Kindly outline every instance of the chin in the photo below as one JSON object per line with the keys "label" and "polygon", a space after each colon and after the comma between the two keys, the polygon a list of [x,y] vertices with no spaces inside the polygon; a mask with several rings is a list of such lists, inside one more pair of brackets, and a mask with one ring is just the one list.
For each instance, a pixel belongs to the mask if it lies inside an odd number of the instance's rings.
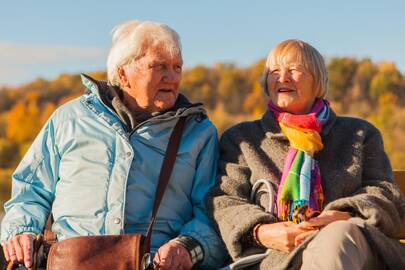
{"label": "chin", "polygon": [[275,104],[277,105],[276,106],[280,109],[284,111],[289,111],[290,108],[291,110],[291,107],[289,103],[283,102],[279,102]]}
{"label": "chin", "polygon": [[169,102],[168,101],[166,102],[160,101],[155,103],[155,108],[156,106],[157,111],[162,111],[167,110],[173,107],[175,103],[175,100]]}

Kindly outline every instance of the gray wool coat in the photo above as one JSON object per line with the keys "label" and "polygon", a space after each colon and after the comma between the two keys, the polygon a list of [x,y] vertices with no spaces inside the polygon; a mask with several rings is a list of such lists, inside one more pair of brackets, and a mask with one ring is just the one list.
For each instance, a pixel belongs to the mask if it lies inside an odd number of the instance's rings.
{"label": "gray wool coat", "polygon": [[[393,180],[393,175],[390,163],[384,150],[381,134],[374,126],[364,120],[346,117],[338,117],[331,111],[331,117],[320,132],[324,146],[323,150],[315,154],[315,159],[319,161],[323,188],[327,202],[325,209],[347,211],[354,217],[348,220],[361,227],[370,245],[390,269],[405,269],[405,247],[395,238],[399,233],[405,214],[405,198]],[[244,122],[232,127],[223,134],[220,144],[221,154],[219,168],[219,182],[207,198],[208,208],[233,261],[250,254],[264,251],[249,244],[250,233],[255,224],[277,222],[276,217],[265,212],[266,197],[260,198],[259,205],[253,203],[249,198],[252,186],[258,179],[269,179],[277,188],[281,177],[285,157],[289,147],[289,143],[271,112],[267,111],[260,120]],[[313,237],[308,239],[289,253],[274,250],[257,266],[251,269],[298,269],[302,262],[302,251]]]}

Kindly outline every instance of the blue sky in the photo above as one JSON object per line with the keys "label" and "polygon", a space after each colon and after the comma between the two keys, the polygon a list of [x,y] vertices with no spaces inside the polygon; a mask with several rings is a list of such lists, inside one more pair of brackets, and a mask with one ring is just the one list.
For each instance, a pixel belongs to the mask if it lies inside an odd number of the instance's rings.
{"label": "blue sky", "polygon": [[111,38],[110,31],[117,24],[132,19],[157,21],[167,23],[180,34],[183,46],[183,56],[186,67],[202,64],[209,65],[218,62],[231,62],[245,67],[266,56],[269,50],[280,41],[290,38],[298,38],[307,41],[319,50],[326,58],[337,56],[369,57],[374,61],[395,61],[401,72],[405,72],[405,1],[349,0],[264,1],[214,0],[197,1],[129,0],[120,1],[94,0],[74,0],[64,1],[38,0],[20,0],[18,1],[4,1],[1,5],[0,28],[0,85],[17,85],[28,82],[38,77],[52,79],[62,72],[73,73],[105,69],[105,61]]}

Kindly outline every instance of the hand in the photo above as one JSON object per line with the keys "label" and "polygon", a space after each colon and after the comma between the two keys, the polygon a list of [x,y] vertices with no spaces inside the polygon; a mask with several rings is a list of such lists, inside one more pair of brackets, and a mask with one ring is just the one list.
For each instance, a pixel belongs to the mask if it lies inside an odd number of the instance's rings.
{"label": "hand", "polygon": [[24,234],[19,234],[15,236],[11,239],[2,243],[3,249],[4,254],[7,261],[11,261],[15,264],[19,263],[23,263],[27,268],[32,266],[33,246],[34,241],[35,237],[33,234],[26,234],[22,233]]}
{"label": "hand", "polygon": [[160,247],[154,258],[153,262],[154,266],[154,269],[165,270],[174,270],[178,269],[183,270],[188,270],[192,268],[193,264],[189,253],[187,249],[181,245],[173,241],[169,241],[169,242]]}
{"label": "hand", "polygon": [[318,232],[319,230],[318,228],[314,228],[314,229],[306,231],[302,233],[297,235],[295,238],[294,245],[296,246],[300,245],[303,241],[312,235]]}
{"label": "hand", "polygon": [[318,216],[307,221],[302,222],[297,226],[301,229],[311,229],[316,228],[323,227],[335,221],[342,220],[346,220],[352,217],[351,216],[348,212],[337,211],[335,210],[325,210]]}
{"label": "hand", "polygon": [[267,247],[267,248],[271,248],[287,252],[289,252],[293,250],[295,246],[295,240],[296,236],[309,231],[311,231],[314,229],[307,229],[299,228],[298,225],[292,222],[288,221],[289,222],[280,222],[269,224],[264,224],[257,228],[257,237],[260,243]]}

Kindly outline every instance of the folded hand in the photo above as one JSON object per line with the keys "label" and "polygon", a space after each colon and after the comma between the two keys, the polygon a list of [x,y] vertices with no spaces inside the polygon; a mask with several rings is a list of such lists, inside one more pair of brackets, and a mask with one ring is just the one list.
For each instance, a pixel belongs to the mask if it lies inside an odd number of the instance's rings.
{"label": "folded hand", "polygon": [[7,261],[11,261],[15,264],[19,263],[23,263],[27,268],[32,266],[32,261],[33,243],[36,236],[32,234],[28,234],[22,233],[24,234],[19,234],[15,236],[11,239],[2,243],[3,249],[4,254]]}
{"label": "folded hand", "polygon": [[269,224],[262,224],[257,230],[257,237],[260,243],[266,247],[288,252],[292,251],[296,245],[296,241],[295,240],[297,236],[302,234],[311,232],[315,230],[314,228],[309,229],[303,228],[299,228],[298,225],[292,222],[288,221],[289,222],[280,222]]}
{"label": "folded hand", "polygon": [[350,218],[352,216],[347,212],[345,212],[333,210],[325,210],[318,216],[307,221],[302,222],[297,226],[301,229],[311,229],[317,227],[323,227],[335,221],[342,220],[346,220]]}
{"label": "folded hand", "polygon": [[155,256],[153,261],[154,269],[165,270],[170,270],[174,269],[187,270],[191,269],[193,265],[190,255],[187,249],[181,245],[173,241],[170,241],[159,248]]}

